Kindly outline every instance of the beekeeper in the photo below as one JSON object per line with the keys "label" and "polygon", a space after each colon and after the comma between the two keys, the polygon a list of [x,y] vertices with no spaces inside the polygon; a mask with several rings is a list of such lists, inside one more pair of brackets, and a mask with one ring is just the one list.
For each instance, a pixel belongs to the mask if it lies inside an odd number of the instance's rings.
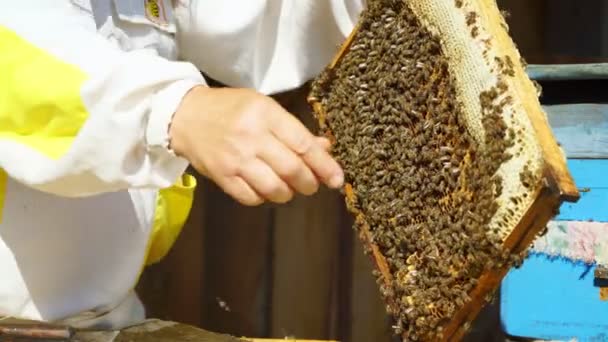
{"label": "beekeeper", "polygon": [[[120,328],[144,319],[144,309],[133,290],[144,266],[159,261],[169,250],[189,214],[196,181],[185,172],[189,164],[219,185],[227,193],[244,205],[256,205],[266,201],[285,203],[295,192],[310,195],[322,184],[336,189],[344,182],[341,168],[328,154],[328,141],[315,136],[267,95],[296,88],[322,71],[351,30],[364,4],[362,0],[180,0],[100,0],[44,1],[0,1],[0,141],[0,316],[66,323],[76,327]],[[209,88],[199,70],[232,88]]]}

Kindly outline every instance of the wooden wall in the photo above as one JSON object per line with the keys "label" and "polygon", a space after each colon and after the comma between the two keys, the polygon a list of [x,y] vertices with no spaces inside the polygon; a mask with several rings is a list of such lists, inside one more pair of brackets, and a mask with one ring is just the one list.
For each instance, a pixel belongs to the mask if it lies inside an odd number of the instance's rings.
{"label": "wooden wall", "polygon": [[[336,339],[346,342],[391,342],[388,322],[371,271],[371,261],[363,255],[361,247],[351,228],[351,217],[346,213],[341,194],[324,189],[310,198],[298,198],[284,206],[267,205],[256,208],[247,208],[239,205],[206,180],[199,178],[200,184],[190,219],[174,248],[166,259],[146,270],[138,288],[151,316],[188,323],[214,331],[253,337],[282,337],[289,336],[314,339]],[[582,14],[569,21],[565,11],[549,7],[553,0],[498,0],[500,6],[512,12],[509,20],[511,31],[525,58],[532,63],[570,62],[599,56],[608,49],[589,48],[586,54],[572,53],[573,49],[585,49],[579,45],[573,44],[561,51],[560,42],[553,39],[559,18],[574,27],[581,21],[589,21],[590,10],[578,10]],[[497,305],[490,305],[480,316],[469,340],[482,341],[501,340]],[[306,88],[276,98],[289,110],[314,130],[309,108],[304,101]],[[589,0],[585,4],[595,6],[599,0]]]}
{"label": "wooden wall", "polygon": [[[152,316],[193,324],[214,331],[253,337],[279,337],[291,336],[314,339],[338,339],[342,341],[391,341],[387,322],[375,282],[371,274],[371,262],[362,252],[362,248],[353,233],[351,217],[346,212],[341,193],[323,188],[313,197],[299,197],[284,206],[266,205],[255,208],[241,206],[208,181],[199,177],[200,184],[192,214],[176,245],[166,259],[145,271],[139,286],[139,292]],[[277,96],[277,100],[311,129],[316,130],[308,105],[304,101],[308,88],[304,87],[294,92]]]}
{"label": "wooden wall", "polygon": [[496,0],[501,8],[511,13],[508,20],[512,34],[522,54],[529,63],[540,64],[571,63],[604,62],[608,61],[608,21],[605,17],[608,13],[608,0],[586,0],[582,1],[562,0]]}

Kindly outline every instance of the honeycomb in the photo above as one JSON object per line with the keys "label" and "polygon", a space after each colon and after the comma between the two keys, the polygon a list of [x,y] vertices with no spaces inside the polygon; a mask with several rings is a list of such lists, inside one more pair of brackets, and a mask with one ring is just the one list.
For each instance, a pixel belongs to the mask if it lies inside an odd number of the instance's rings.
{"label": "honeycomb", "polygon": [[541,148],[518,94],[511,90],[516,71],[522,68],[522,59],[513,53],[501,55],[487,26],[483,25],[475,3],[488,0],[403,1],[399,0],[371,0],[362,14],[356,30],[335,64],[330,66],[313,82],[309,101],[320,106],[314,111],[322,131],[333,139],[332,152],[345,170],[346,184],[345,193],[349,210],[357,216],[355,227],[365,238],[366,252],[381,254],[390,277],[376,270],[380,291],[394,320],[393,330],[407,341],[442,339],[444,326],[471,300],[470,295],[484,272],[517,266],[523,257],[504,248],[504,242],[531,205],[539,192],[544,164]]}

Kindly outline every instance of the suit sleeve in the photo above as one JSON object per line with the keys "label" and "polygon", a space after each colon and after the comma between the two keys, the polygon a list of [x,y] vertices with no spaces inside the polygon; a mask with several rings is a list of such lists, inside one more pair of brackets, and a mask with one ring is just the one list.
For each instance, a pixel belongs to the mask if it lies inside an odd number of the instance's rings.
{"label": "suit sleeve", "polygon": [[193,86],[206,84],[199,70],[190,63],[169,61],[148,50],[122,51],[97,34],[91,19],[76,15],[62,2],[18,1],[5,5],[0,13],[0,149],[0,169],[19,182],[38,190],[63,196],[77,197],[133,188],[166,188],[179,181],[189,162],[177,156],[168,147],[168,130],[171,119],[182,98]]}

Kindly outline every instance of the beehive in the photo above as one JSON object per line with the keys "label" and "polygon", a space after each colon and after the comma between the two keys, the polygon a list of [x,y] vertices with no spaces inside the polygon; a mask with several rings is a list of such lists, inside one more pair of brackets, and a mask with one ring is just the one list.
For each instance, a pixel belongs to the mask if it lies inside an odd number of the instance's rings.
{"label": "beehive", "polygon": [[345,169],[346,181],[344,192],[349,210],[356,216],[356,228],[376,265],[379,288],[387,304],[387,310],[394,318],[394,331],[408,341],[435,340],[459,340],[509,268],[521,261],[521,255],[539,232],[556,213],[563,200],[576,201],[579,195],[567,168],[564,156],[553,136],[538,100],[538,90],[525,74],[525,66],[508,32],[508,28],[494,0],[427,0],[423,1],[373,0],[368,2],[357,26],[326,70],[314,81],[309,99],[321,129],[333,142],[333,153]]}

